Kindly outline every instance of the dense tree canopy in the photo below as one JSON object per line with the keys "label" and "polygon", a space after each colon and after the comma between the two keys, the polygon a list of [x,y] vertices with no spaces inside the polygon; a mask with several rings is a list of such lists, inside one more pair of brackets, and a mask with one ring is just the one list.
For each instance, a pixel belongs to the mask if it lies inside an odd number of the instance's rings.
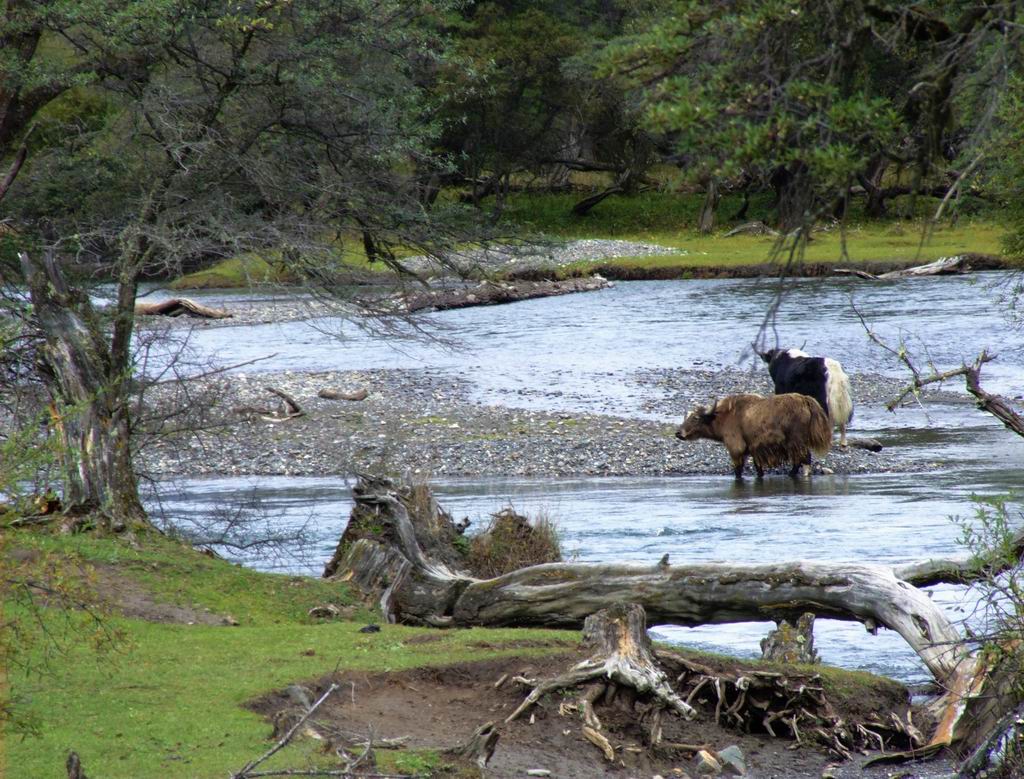
{"label": "dense tree canopy", "polygon": [[[626,76],[644,95],[649,126],[671,139],[695,167],[722,178],[746,175],[771,183],[778,193],[779,222],[793,226],[824,205],[841,214],[851,186],[860,185],[869,197],[868,215],[882,216],[886,197],[913,192],[944,191],[971,166],[992,136],[993,122],[1010,74],[1019,69],[1021,52],[1016,3],[931,3],[737,2],[703,3],[651,2],[635,21],[631,32],[606,48],[605,72]],[[882,174],[894,166],[895,174],[887,179]]]}

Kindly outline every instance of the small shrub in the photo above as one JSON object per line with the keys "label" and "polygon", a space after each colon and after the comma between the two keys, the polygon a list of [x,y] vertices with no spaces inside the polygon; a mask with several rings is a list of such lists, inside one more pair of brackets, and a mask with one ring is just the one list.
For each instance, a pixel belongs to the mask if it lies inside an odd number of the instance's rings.
{"label": "small shrub", "polygon": [[488,528],[471,540],[467,563],[473,575],[483,578],[491,578],[525,567],[544,563],[561,561],[562,557],[557,530],[551,519],[542,513],[532,522],[509,507],[494,514]]}

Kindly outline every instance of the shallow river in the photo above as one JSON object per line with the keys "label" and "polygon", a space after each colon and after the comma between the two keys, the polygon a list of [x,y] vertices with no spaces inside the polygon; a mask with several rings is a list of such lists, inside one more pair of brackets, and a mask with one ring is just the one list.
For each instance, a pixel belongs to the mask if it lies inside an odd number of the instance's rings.
{"label": "shallow river", "polygon": [[[919,474],[816,478],[798,483],[782,477],[736,484],[730,477],[473,480],[450,480],[437,485],[444,505],[457,516],[481,517],[510,503],[527,512],[542,508],[559,523],[565,549],[582,561],[655,560],[668,551],[674,561],[767,561],[802,558],[896,563],[957,552],[958,527],[950,518],[973,516],[972,494],[1004,493],[1022,484],[1024,443],[967,403],[946,403],[890,414],[880,407],[857,407],[855,433],[879,435],[891,447],[913,447],[913,457],[923,463],[941,462],[941,469]],[[749,351],[775,287],[759,280],[632,282],[603,292],[431,315],[432,320],[464,345],[458,352],[430,344],[385,341],[346,327],[340,342],[303,323],[202,330],[191,339],[197,349],[233,363],[278,353],[244,371],[421,368],[469,381],[476,400],[512,406],[678,419],[685,409],[669,408],[652,414],[649,402],[658,389],[639,385],[632,374],[640,369],[750,367]],[[867,339],[852,301],[880,335],[894,343],[903,335],[925,364],[926,354],[940,367],[950,367],[988,347],[1000,355],[983,373],[985,387],[1014,397],[1024,393],[1024,335],[1003,317],[1007,273],[874,284],[839,278],[795,282],[774,322],[780,343],[838,357],[849,373],[870,372],[902,376],[900,367]],[[350,506],[343,480],[283,478],[190,480],[161,487],[161,501],[168,517],[194,516],[256,496],[278,526],[307,526],[310,542],[286,559],[246,561],[260,567],[318,573],[341,533]],[[815,637],[826,662],[878,671],[912,682],[928,676],[896,635],[869,636],[857,625],[821,621]],[[660,626],[654,632],[668,640],[754,655],[766,624],[689,629]],[[933,596],[958,617],[962,591],[939,587]]]}

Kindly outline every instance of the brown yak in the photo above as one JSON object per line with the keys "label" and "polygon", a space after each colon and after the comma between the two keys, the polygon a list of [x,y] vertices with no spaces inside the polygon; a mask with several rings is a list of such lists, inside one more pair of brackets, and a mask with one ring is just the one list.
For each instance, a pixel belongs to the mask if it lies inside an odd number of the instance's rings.
{"label": "brown yak", "polygon": [[701,406],[688,415],[674,435],[681,440],[709,439],[724,443],[730,455],[736,477],[741,478],[747,456],[751,455],[759,478],[763,477],[765,468],[772,468],[787,462],[792,463],[791,476],[796,476],[800,466],[811,462],[811,451],[821,457],[830,450],[833,429],[828,418],[817,401],[805,395],[789,393],[769,397],[753,394],[738,394],[716,401],[710,409]]}

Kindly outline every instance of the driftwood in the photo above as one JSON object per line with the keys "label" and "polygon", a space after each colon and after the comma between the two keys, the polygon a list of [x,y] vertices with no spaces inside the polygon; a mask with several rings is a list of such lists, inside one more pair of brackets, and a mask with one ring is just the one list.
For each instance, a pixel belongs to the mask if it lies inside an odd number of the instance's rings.
{"label": "driftwood", "polygon": [[644,609],[637,604],[617,604],[586,618],[583,641],[594,653],[565,672],[545,681],[515,679],[533,690],[505,722],[512,722],[540,703],[546,694],[559,693],[558,715],[579,719],[581,737],[599,749],[610,763],[616,759],[616,750],[601,719],[613,707],[641,725],[648,747],[663,754],[698,753],[709,745],[679,743],[664,739],[665,714],[674,715],[690,720],[698,716],[713,717],[716,724],[748,732],[763,732],[773,737],[820,743],[846,759],[857,748],[900,748],[924,743],[909,715],[894,710],[856,722],[845,722],[831,705],[819,674],[797,668],[791,672],[759,670],[719,671],[671,651],[654,651],[647,636]]}
{"label": "driftwood", "polygon": [[364,388],[350,392],[331,388],[324,388],[317,393],[320,398],[332,400],[361,401],[368,397],[368,390]]}
{"label": "driftwood", "polygon": [[468,741],[445,751],[449,754],[471,760],[481,769],[485,768],[493,755],[499,738],[499,732],[495,729],[495,722],[487,722],[476,729]]}
{"label": "driftwood", "polygon": [[[920,746],[924,741],[908,710],[904,714],[894,700],[887,709],[857,722],[847,722],[834,708],[825,691],[820,674],[797,668],[781,670],[718,670],[672,651],[660,650],[655,653],[658,663],[675,679],[676,686],[687,700],[718,724],[748,732],[764,732],[773,737],[818,743],[828,748],[840,757],[849,758],[853,750],[865,747],[884,749]],[[700,745],[678,745],[693,751],[700,749]]]}
{"label": "driftwood", "polygon": [[313,703],[308,706],[302,706],[305,710],[302,714],[287,730],[272,747],[259,757],[249,762],[237,772],[231,774],[231,779],[247,779],[254,776],[264,775],[255,771],[256,768],[282,749],[293,739],[303,726],[313,715],[320,706],[339,688],[337,684],[331,684],[329,688]]}
{"label": "driftwood", "polygon": [[909,395],[917,395],[918,390],[933,383],[941,383],[957,376],[964,376],[967,391],[976,398],[976,404],[979,409],[991,414],[1001,421],[1008,430],[1024,438],[1024,414],[1016,410],[1012,404],[1000,396],[986,392],[980,385],[981,368],[986,363],[996,359],[996,355],[983,350],[971,365],[964,364],[957,368],[941,372],[936,371],[924,376],[914,363],[905,348],[895,349],[887,344],[871,329],[859,311],[857,313],[868,336],[871,340],[893,355],[908,368],[913,377],[912,381],[902,390],[898,396],[885,405],[891,412]]}
{"label": "driftwood", "polygon": [[724,234],[724,237],[732,237],[738,235],[759,235],[778,236],[779,232],[772,228],[762,221],[755,221],[740,225],[730,230]]}
{"label": "driftwood", "polygon": [[439,626],[530,626],[580,628],[588,617],[610,603],[637,602],[655,624],[697,625],[799,618],[806,611],[821,617],[863,622],[871,633],[883,626],[898,632],[920,657],[944,693],[925,708],[937,723],[930,743],[942,746],[976,737],[968,703],[984,688],[988,670],[967,648],[964,639],[926,593],[899,577],[893,568],[881,565],[800,561],[750,565],[713,564],[671,565],[555,563],[532,566],[487,580],[474,579],[460,567],[460,554],[452,549],[444,554],[445,541],[457,535],[450,519],[426,493],[397,488],[387,479],[362,476],[353,491],[356,504],[348,525],[325,575],[346,581],[378,601],[387,621]]}
{"label": "driftwood", "polygon": [[[564,674],[536,685],[519,707],[506,719],[506,723],[514,721],[546,694],[592,682],[580,705],[585,725],[595,732],[600,732],[600,722],[593,710],[594,701],[607,695],[609,685],[626,688],[653,701],[654,705],[650,719],[649,741],[654,745],[661,741],[660,714],[664,709],[690,720],[696,715],[695,709],[679,697],[672,688],[667,677],[655,661],[646,631],[646,620],[643,608],[635,604],[618,604],[589,616],[584,623],[584,643],[595,649],[595,653]],[[590,741],[600,741],[591,736]]]}
{"label": "driftwood", "polygon": [[834,273],[839,274],[852,275],[869,280],[887,280],[968,273],[977,270],[985,270],[1003,267],[998,259],[987,255],[975,253],[967,253],[943,258],[925,264],[896,270],[876,275],[860,269],[848,268],[835,268]]}
{"label": "driftwood", "polygon": [[896,575],[905,581],[917,587],[931,586],[942,583],[951,584],[968,584],[979,581],[990,580],[1016,565],[1024,556],[1024,529],[1021,529],[1010,539],[1007,554],[995,563],[979,564],[978,560],[968,557],[931,559],[901,566],[896,569]]}
{"label": "driftwood", "polygon": [[194,317],[215,319],[230,318],[233,314],[225,310],[208,307],[186,298],[174,298],[168,300],[150,303],[137,303],[135,307],[135,315],[140,316],[164,316],[175,317],[185,315]]}
{"label": "driftwood", "polygon": [[531,281],[497,282],[485,281],[474,287],[404,293],[394,298],[399,310],[409,313],[427,310],[446,310],[477,306],[505,304],[524,300],[600,290],[612,285],[599,275],[586,278],[576,278],[557,281]]}
{"label": "driftwood", "polygon": [[297,402],[294,397],[280,389],[267,386],[266,390],[280,398],[281,402],[277,410],[249,405],[241,405],[233,408],[234,413],[245,416],[256,416],[264,421],[274,423],[282,422],[304,416],[305,412]]}

